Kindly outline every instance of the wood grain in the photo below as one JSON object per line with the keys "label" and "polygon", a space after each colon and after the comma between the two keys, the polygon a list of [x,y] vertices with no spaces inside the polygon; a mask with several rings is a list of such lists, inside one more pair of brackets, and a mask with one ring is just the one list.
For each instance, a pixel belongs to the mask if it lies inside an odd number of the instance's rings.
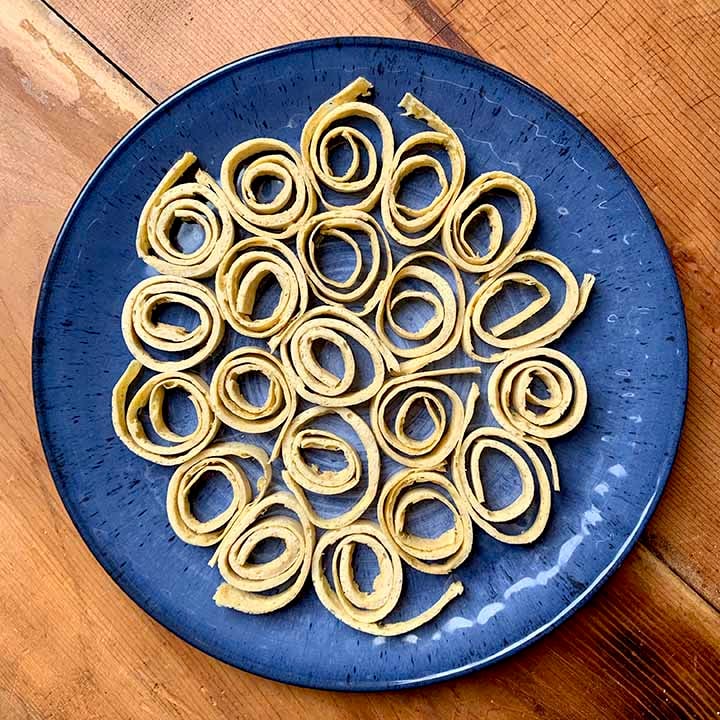
{"label": "wood grain", "polygon": [[715,0],[672,2],[529,0],[401,0],[341,3],[336,0],[305,0],[298,11],[293,0],[281,0],[270,19],[261,0],[250,0],[239,5],[229,0],[209,4],[200,0],[183,1],[181,11],[170,0],[157,0],[131,12],[129,0],[55,0],[55,6],[154,97],[160,100],[211,67],[268,46],[317,35],[353,33],[395,35],[433,41],[476,54],[515,73],[552,95],[582,119],[619,158],[646,198],[670,248],[686,305],[692,362],[687,429],[666,494],[645,536],[650,548],[707,599],[720,609],[720,535],[706,530],[714,526],[720,504],[720,394],[716,386],[720,317],[714,310],[720,302],[720,289],[716,281],[720,265],[719,223],[720,147],[713,136],[720,119],[720,8]]}
{"label": "wood grain", "polygon": [[[717,270],[717,252],[710,240],[717,200],[709,193],[714,149],[707,144],[702,164],[697,145],[706,142],[690,113],[677,118],[672,138],[696,164],[662,165],[676,157],[658,133],[627,156],[658,146],[657,152],[639,156],[636,180],[647,179],[646,195],[657,193],[657,209],[683,279],[696,355],[689,421],[679,467],[649,537],[653,552],[640,547],[591,604],[541,643],[488,671],[423,690],[360,696],[302,690],[255,678],[202,655],[160,628],[121,593],[95,562],[74,530],[52,486],[34,428],[29,373],[32,316],[42,269],[61,220],[85,179],[119,135],[152,104],[43,5],[23,0],[4,4],[0,16],[0,158],[0,194],[6,217],[0,229],[5,255],[0,271],[3,382],[0,386],[0,449],[4,463],[0,499],[0,719],[5,720],[113,718],[286,718],[290,717],[375,718],[624,718],[708,718],[720,713],[720,616],[656,556],[660,551],[710,597],[717,569],[699,500],[716,504],[717,419],[699,409],[718,407],[710,351],[717,342],[710,271]],[[419,37],[455,42],[492,33],[464,27],[507,3],[488,8],[467,0],[450,12],[452,23],[445,26],[441,7],[391,4],[339,8],[329,4],[297,5],[260,19],[248,11],[243,35],[239,15],[230,22],[232,5],[219,3],[201,14],[205,36],[185,31],[159,36],[158,27],[182,29],[188,4],[157,3],[150,12],[124,3],[83,5],[94,30],[76,13],[71,19],[98,44],[104,22],[131,58],[147,58],[115,17],[148,29],[156,44],[154,60],[143,72],[157,84],[152,88],[139,73],[136,80],[154,95],[165,94],[184,81],[178,68],[191,55],[183,72],[193,74],[248,50],[237,41],[273,44],[286,40],[285,33],[349,32],[352,28],[334,26],[342,17],[384,34],[401,34],[406,17]],[[625,124],[598,100],[598,128],[627,142]],[[695,200],[687,205],[685,219],[677,208],[687,191],[664,174],[666,166],[695,188]],[[568,78],[567,101],[594,118],[595,108]],[[507,54],[529,63],[523,74],[530,77],[540,63],[524,43]],[[209,33],[218,24],[236,29],[225,33],[226,48]],[[547,76],[568,70],[545,58]],[[716,61],[693,59],[705,72]],[[654,43],[674,43],[670,31]],[[660,185],[674,190],[661,201]],[[688,167],[705,174],[692,180]],[[476,13],[458,14],[473,5]],[[627,91],[621,72],[617,81]]]}

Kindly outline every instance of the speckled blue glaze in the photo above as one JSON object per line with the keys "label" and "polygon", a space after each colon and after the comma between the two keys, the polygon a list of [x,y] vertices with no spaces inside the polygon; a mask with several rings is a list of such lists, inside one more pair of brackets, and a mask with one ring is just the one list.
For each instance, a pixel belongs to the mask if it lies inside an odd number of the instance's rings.
{"label": "speckled blue glaze", "polygon": [[[481,61],[428,45],[393,40],[355,38],[301,43],[246,58],[200,79],[146,116],[108,155],[83,190],[63,226],[47,268],[37,309],[33,353],[33,381],[40,434],[58,491],[84,540],[115,581],[155,619],[195,646],[238,667],[283,681],[322,688],[365,690],[417,685],[461,674],[503,658],[545,634],[580,606],[619,564],[634,543],[658,501],[674,457],[683,418],[687,381],[687,340],[681,298],[665,245],[642,197],[613,157],[579,121],[534,88]],[[165,519],[164,494],[171,469],[153,466],[130,454],[113,433],[109,410],[110,389],[129,361],[118,324],[126,292],[148,272],[134,251],[135,226],[144,201],[172,160],[191,148],[214,175],[228,149],[244,138],[267,134],[297,144],[300,128],[312,109],[360,73],[376,83],[376,100],[401,135],[417,129],[394,108],[405,91],[413,91],[459,132],[467,151],[469,176],[497,167],[521,175],[537,193],[539,221],[531,245],[559,254],[578,276],[587,271],[597,274],[597,285],[586,313],[555,346],[571,354],[587,376],[590,403],[585,421],[573,435],[554,443],[563,483],[545,536],[530,548],[505,546],[477,536],[472,558],[455,573],[468,588],[436,621],[402,638],[374,639],[343,626],[321,607],[309,585],[296,603],[272,616],[250,617],[215,607],[211,597],[219,576],[205,564],[209,553],[176,540]],[[448,580],[408,572],[404,611],[420,610],[435,600]]]}

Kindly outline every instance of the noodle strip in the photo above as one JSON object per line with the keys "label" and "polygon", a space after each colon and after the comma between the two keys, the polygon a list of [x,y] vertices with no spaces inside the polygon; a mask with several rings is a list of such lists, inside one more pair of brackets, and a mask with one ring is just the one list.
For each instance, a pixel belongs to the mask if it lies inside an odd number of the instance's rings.
{"label": "noodle strip", "polygon": [[[113,426],[118,437],[131,451],[149,461],[162,465],[179,465],[196,455],[212,441],[220,427],[220,422],[211,409],[208,397],[208,386],[198,374],[177,371],[160,373],[149,378],[137,391],[128,404],[127,397],[130,386],[142,370],[142,364],[133,359],[113,389],[112,410]],[[164,401],[166,392],[175,389],[182,390],[193,405],[196,415],[196,426],[191,432],[180,434],[170,429],[164,417]],[[167,444],[157,443],[148,437],[139,415],[147,409],[149,423],[155,434]]]}
{"label": "noodle strip", "polygon": [[[458,581],[452,583],[435,603],[418,615],[410,619],[397,622],[386,622],[386,618],[394,609],[400,598],[403,582],[403,570],[400,556],[389,539],[376,524],[368,521],[358,521],[352,525],[326,532],[317,543],[312,562],[312,581],[320,601],[340,621],[360,631],[377,636],[393,636],[408,633],[436,617],[448,603],[463,592],[463,584]],[[378,570],[370,591],[364,591],[360,589],[354,576],[353,559],[358,545],[364,545],[376,558]],[[324,557],[332,546],[330,563],[333,585],[327,579],[324,569]]]}
{"label": "noodle strip", "polygon": [[[131,291],[125,302],[122,315],[122,330],[126,345],[135,358],[147,367],[159,371],[182,370],[189,368],[205,360],[216,350],[224,335],[224,321],[213,292],[202,284],[185,278],[164,276],[153,276],[142,281]],[[159,309],[169,305],[180,305],[195,313],[199,321],[196,327],[190,330],[180,324],[172,324],[157,321],[154,316]],[[181,352],[194,351],[188,357],[174,360],[163,360],[153,357],[144,346],[167,352]]]}
{"label": "noodle strip", "polygon": [[[226,196],[211,176],[201,170],[196,171],[195,182],[176,184],[197,160],[194,154],[186,152],[168,171],[148,199],[140,216],[136,239],[137,256],[161,273],[183,277],[202,278],[210,276],[234,241],[234,228]],[[197,224],[204,233],[203,242],[194,250],[185,252],[170,239],[170,232],[177,221]]]}

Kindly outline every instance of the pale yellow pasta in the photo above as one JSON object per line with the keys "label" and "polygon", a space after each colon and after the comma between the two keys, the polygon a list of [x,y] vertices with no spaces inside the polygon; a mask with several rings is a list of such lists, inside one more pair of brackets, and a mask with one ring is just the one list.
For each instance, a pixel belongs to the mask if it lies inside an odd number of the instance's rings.
{"label": "pale yellow pasta", "polygon": [[[381,448],[387,456],[404,465],[416,468],[443,468],[446,459],[454,450],[461,438],[465,429],[465,418],[463,401],[451,387],[442,381],[443,377],[465,374],[478,374],[482,371],[477,367],[444,370],[426,371],[394,378],[385,383],[379,392],[372,400],[370,408],[371,426]],[[405,428],[408,415],[414,407],[422,402],[433,426],[433,430],[425,438],[417,439],[410,436]],[[469,393],[473,403],[479,392],[478,384],[472,383]],[[391,427],[386,421],[389,414],[394,410],[394,421]],[[448,420],[443,397],[450,406],[450,416]]]}
{"label": "pale yellow pasta", "polygon": [[[292,237],[303,223],[312,216],[316,208],[316,198],[309,177],[297,152],[285,142],[270,138],[255,138],[237,145],[224,158],[220,174],[222,187],[228,200],[229,209],[235,219],[245,230],[255,235],[266,235],[278,239],[287,239]],[[254,185],[268,179],[279,181],[282,187],[269,201],[259,199]],[[238,186],[238,175],[241,170]]]}
{"label": "pale yellow pasta", "polygon": [[[385,620],[396,606],[401,595],[403,582],[403,570],[400,556],[389,539],[375,523],[362,520],[343,528],[328,531],[318,539],[312,562],[312,579],[315,590],[323,605],[342,622],[360,631],[377,636],[391,636],[405,634],[423,625],[439,614],[448,603],[463,592],[463,584],[458,581],[452,582],[437,601],[423,612],[408,620],[391,622]],[[354,576],[353,558],[358,545],[363,545],[375,556],[378,567],[378,572],[369,591],[365,592],[359,588]],[[333,585],[329,582],[325,574],[324,565],[325,554],[331,551],[330,564]]]}
{"label": "pale yellow pasta", "polygon": [[[130,293],[125,302],[122,315],[122,330],[126,345],[135,358],[147,367],[159,371],[182,370],[192,367],[207,359],[217,348],[224,335],[224,321],[213,292],[200,283],[185,278],[160,275],[148,278],[140,282]],[[156,321],[155,315],[163,305],[180,305],[195,313],[198,323],[192,330],[182,325]],[[146,346],[156,350],[190,355],[176,359],[162,360],[149,353]]]}
{"label": "pale yellow pasta", "polygon": [[[315,530],[302,507],[289,492],[277,492],[250,504],[237,516],[223,538],[211,563],[216,564],[225,582],[219,586],[214,596],[217,605],[250,614],[263,614],[275,611],[285,606],[297,597],[309,574],[315,541]],[[271,560],[259,563],[252,560],[252,552],[267,539],[274,539],[283,543],[282,553]],[[266,514],[271,511],[283,510],[283,514]]]}
{"label": "pale yellow pasta", "polygon": [[[217,416],[228,426],[245,433],[255,434],[268,432],[282,426],[270,460],[275,460],[278,455],[283,436],[288,423],[295,414],[297,403],[295,390],[285,373],[284,367],[276,357],[261,348],[246,346],[235,350],[224,356],[217,366],[210,385],[210,402]],[[262,405],[256,405],[243,394],[240,384],[242,377],[258,373],[267,379],[268,385],[266,398]]]}
{"label": "pale yellow pasta", "polygon": [[[502,359],[511,352],[548,344],[557,339],[584,310],[595,279],[592,275],[586,274],[580,287],[569,268],[555,256],[542,251],[533,250],[518,254],[506,271],[485,281],[471,299],[465,312],[462,334],[462,346],[468,356],[480,362],[494,363]],[[550,303],[551,293],[545,284],[527,272],[513,271],[511,267],[526,262],[539,263],[554,270],[561,278],[565,286],[565,293],[562,305],[553,316],[534,329],[511,337],[502,337],[539,314]],[[488,329],[483,323],[483,315],[489,302],[502,291],[505,285],[520,284],[535,289],[539,296],[524,308]],[[475,352],[473,342],[474,335],[498,351],[485,355]]]}
{"label": "pale yellow pasta", "polygon": [[[445,357],[454,351],[462,334],[465,309],[465,294],[462,279],[455,266],[442,255],[431,251],[419,251],[406,256],[395,268],[376,312],[376,331],[383,343],[400,361],[397,374],[413,373],[430,363]],[[398,323],[393,314],[399,303],[413,300],[422,302],[432,307],[432,314],[420,329],[409,330]],[[396,286],[413,279],[429,286],[435,291],[409,289],[395,293]],[[453,280],[454,287],[441,273],[428,266],[430,262],[441,263],[446,266]],[[410,345],[402,344],[391,337],[388,328],[399,338],[410,341]]]}
{"label": "pale yellow pasta", "polygon": [[[446,574],[455,569],[467,559],[472,548],[473,531],[468,507],[456,488],[445,476],[436,471],[413,468],[400,471],[391,477],[384,485],[378,501],[377,514],[381,528],[405,562],[417,570],[431,574]],[[453,521],[451,528],[434,537],[416,535],[407,529],[407,514],[414,506],[429,501],[442,504],[451,514]]]}
{"label": "pale yellow pasta", "polygon": [[[430,241],[439,233],[446,214],[460,192],[465,175],[466,161],[464,149],[456,133],[436,114],[410,93],[405,94],[398,106],[405,110],[405,114],[427,124],[432,130],[413,134],[399,146],[394,155],[388,181],[384,186],[381,201],[382,218],[387,232],[398,244],[416,248]],[[429,204],[420,208],[413,208],[402,204],[397,200],[404,182],[411,174],[423,169],[435,172],[440,188],[439,192]],[[443,165],[432,155],[426,152],[412,153],[433,145],[438,146],[444,150],[450,162],[451,176],[449,183]]]}
{"label": "pale yellow pasta", "polygon": [[[143,209],[139,221],[136,239],[138,257],[161,273],[184,277],[203,278],[210,276],[234,241],[234,228],[226,196],[210,175],[199,169],[195,175],[195,182],[177,183],[182,177],[198,160],[194,154],[186,152],[169,170],[150,196]],[[174,224],[178,221],[198,224],[204,233],[203,242],[194,250],[185,253],[170,237]]]}
{"label": "pale yellow pasta", "polygon": [[[290,425],[283,439],[282,454],[285,469],[282,476],[287,486],[295,495],[314,525],[320,528],[336,529],[352,523],[364,513],[375,498],[380,478],[380,457],[376,441],[371,430],[361,417],[349,409],[313,407],[300,414]],[[367,479],[365,490],[351,507],[339,515],[324,517],[316,513],[305,492],[325,495],[340,495],[356,488],[364,475]],[[313,421],[332,414],[337,415],[353,430],[364,449],[366,458],[364,466],[362,460],[354,446],[344,437],[330,430],[310,427]],[[305,460],[304,453],[312,449],[342,453],[346,462],[345,467],[337,471],[321,469]]]}
{"label": "pale yellow pasta", "polygon": [[[361,102],[360,98],[369,96],[373,87],[364,77],[358,77],[341,91],[318,107],[305,124],[300,140],[301,154],[312,183],[323,205],[329,210],[351,209],[369,211],[376,205],[389,176],[394,149],[394,139],[390,123],[382,111],[367,102]],[[353,117],[372,122],[378,130],[382,147],[379,164],[376,150],[371,139],[367,134],[355,127],[339,123]],[[351,150],[351,160],[347,169],[340,175],[336,174],[331,165],[330,158],[331,148],[344,142]],[[328,190],[351,197],[351,202],[338,204],[328,200]],[[360,175],[363,150],[366,157],[365,175]]]}
{"label": "pale yellow pasta", "polygon": [[[308,303],[308,289],[304,271],[297,258],[288,247],[270,237],[251,237],[236,243],[220,262],[216,275],[216,287],[217,297],[222,313],[232,327],[240,334],[255,338],[265,338],[281,333],[294,317],[304,312]],[[272,312],[264,317],[254,317],[260,285],[267,277],[272,277],[280,288],[280,295]]]}
{"label": "pale yellow pasta", "polygon": [[[427,609],[410,618],[389,620],[399,608],[406,564],[420,573],[445,576],[468,560],[477,528],[499,542],[522,546],[537,541],[548,526],[553,490],[560,491],[557,463],[548,441],[576,429],[587,408],[587,387],[580,368],[570,357],[549,347],[585,309],[595,278],[587,273],[580,284],[559,257],[526,247],[538,215],[533,190],[522,179],[498,170],[483,173],[464,187],[467,157],[458,135],[441,117],[408,92],[398,106],[425,127],[397,146],[388,117],[369,101],[373,85],[360,76],[315,109],[302,129],[298,152],[287,142],[271,138],[248,139],[229,150],[222,163],[219,183],[202,170],[183,182],[198,159],[187,151],[163,177],[143,207],[136,236],[137,255],[163,275],[143,279],[128,295],[122,312],[122,332],[133,359],[113,389],[112,420],[116,434],[131,451],[156,464],[177,466],[167,486],[166,509],[172,531],[187,544],[216,548],[210,563],[223,578],[213,597],[217,605],[250,614],[272,613],[297,599],[310,575],[320,603],[344,624],[370,635],[395,636],[411,632],[432,620],[465,589],[461,581],[447,582]],[[192,496],[216,473],[228,482],[231,494],[224,508],[202,521],[193,510]],[[486,458],[499,453],[516,471],[520,490],[508,501],[490,503],[497,477]],[[515,286],[529,288],[537,297],[494,325],[487,323],[499,295]],[[165,405],[168,392],[184,393],[195,411],[194,428],[182,433],[171,428]],[[416,173],[434,174],[439,190],[423,208],[399,200]],[[487,406],[500,427],[472,427],[480,391],[481,363],[496,363],[487,384]],[[374,556],[378,570],[368,589],[361,588],[354,570],[360,547]],[[204,237],[198,248],[184,252],[173,235],[179,222],[198,224]],[[429,508],[452,520],[440,533],[416,531],[415,520]],[[509,229],[494,196],[516,197],[520,212],[516,227]],[[559,308],[548,318],[552,292],[542,279],[551,270],[565,285]],[[460,349],[476,364],[467,367],[424,369]],[[223,341],[226,323],[250,343],[213,357]],[[222,426],[256,439],[271,452],[248,442],[214,440]],[[158,319],[170,305],[195,315],[192,324]],[[250,381],[261,375],[268,389],[261,400],[251,400]],[[215,368],[209,386],[200,374],[186,371],[213,359]],[[478,288],[468,302],[461,271],[476,275]],[[264,308],[268,280],[280,290],[273,308]],[[267,540],[282,547],[277,556],[262,560]],[[354,258],[342,276],[332,275],[347,252]],[[471,375],[462,393],[451,387],[451,378]],[[350,153],[344,170],[333,162],[338,148]],[[144,368],[159,371],[130,391]],[[416,417],[423,412],[430,431],[421,435]],[[484,242],[472,238],[480,226],[489,228]],[[393,259],[391,240],[408,249]],[[251,484],[247,461],[261,469]],[[235,242],[235,222],[249,235]],[[194,280],[214,277],[214,290]],[[328,261],[328,245],[343,252]],[[538,278],[524,264],[542,266]],[[287,491],[270,488],[281,477]],[[327,453],[342,462],[322,464]],[[267,200],[267,185],[279,188]]]}
{"label": "pale yellow pasta", "polygon": [[[218,543],[235,517],[253,500],[253,492],[246,474],[236,459],[251,459],[261,466],[262,474],[257,483],[256,501],[263,497],[271,480],[270,460],[263,450],[252,445],[239,442],[224,442],[211,445],[177,468],[169,483],[166,500],[166,507],[169,521],[175,533],[186,543],[201,546],[209,546]],[[212,518],[202,521],[195,516],[191,508],[190,495],[203,481],[207,473],[220,473],[231,486],[232,496],[226,508]]]}
{"label": "pale yellow pasta", "polygon": [[[506,268],[527,242],[536,220],[536,206],[534,194],[529,186],[518,177],[502,171],[493,171],[479,176],[468,185],[453,204],[446,216],[442,232],[442,243],[445,254],[461,270],[472,273],[496,274]],[[502,242],[504,225],[501,213],[493,204],[481,201],[484,195],[499,190],[510,192],[516,196],[519,203],[520,217],[516,228],[504,246]],[[471,225],[485,218],[490,228],[487,250],[482,254],[477,253],[467,238]]]}
{"label": "pale yellow pasta", "polygon": [[[208,386],[200,376],[194,373],[175,371],[156,374],[143,383],[128,403],[127,398],[130,386],[143,369],[141,363],[133,359],[114,387],[112,403],[112,419],[116,434],[131,451],[149,461],[162,465],[178,465],[195,456],[211,442],[220,428],[220,422],[213,412],[208,399]],[[173,388],[183,391],[192,404],[196,414],[196,424],[193,430],[184,434],[177,433],[170,429],[164,417],[164,403],[165,393]],[[155,441],[148,437],[140,417],[143,410],[147,410],[148,421],[154,432],[166,445]]]}
{"label": "pale yellow pasta", "polygon": [[[271,350],[279,345],[282,362],[301,397],[322,407],[340,407],[356,405],[373,397],[381,389],[387,367],[392,372],[399,366],[390,352],[384,347],[370,327],[345,308],[329,306],[321,306],[308,311],[294,321],[280,338],[273,338],[270,342]],[[325,368],[315,354],[315,347],[322,342],[334,345],[340,354],[343,365],[341,377]],[[368,355],[372,369],[372,379],[363,386],[357,387],[357,363],[353,348],[347,338],[351,339]]]}
{"label": "pale yellow pasta", "polygon": [[[297,254],[303,269],[317,297],[323,302],[338,306],[361,306],[353,311],[361,317],[373,310],[383,294],[393,267],[393,259],[388,241],[381,227],[372,216],[362,211],[343,209],[319,214],[310,219],[299,231],[297,237]],[[321,270],[317,256],[321,243],[327,237],[334,237],[347,244],[353,251],[355,258],[354,266],[344,280],[336,280],[328,276]],[[362,234],[367,238],[370,256],[366,270],[361,247],[352,232]]]}
{"label": "pale yellow pasta", "polygon": [[[556,463],[549,446],[545,441],[525,438],[501,428],[483,427],[472,431],[457,448],[453,462],[453,479],[465,502],[472,518],[479,527],[496,540],[510,544],[529,544],[538,539],[545,529],[549,517],[551,502],[551,483],[559,490]],[[491,478],[483,477],[480,471],[480,461],[482,453],[492,449],[501,454],[515,466],[521,482],[521,493],[503,507],[491,509],[485,503],[485,488]],[[515,522],[524,517],[532,518],[528,526],[516,533],[503,529],[503,524]],[[545,455],[551,470],[550,478],[541,458],[541,453]]]}
{"label": "pale yellow pasta", "polygon": [[[567,434],[577,426],[584,414],[587,403],[587,389],[583,374],[575,362],[565,354],[549,348],[531,349],[513,352],[494,369],[488,384],[488,403],[497,422],[508,430],[540,438],[554,438]],[[544,396],[537,393],[532,385],[537,382],[544,390]]]}

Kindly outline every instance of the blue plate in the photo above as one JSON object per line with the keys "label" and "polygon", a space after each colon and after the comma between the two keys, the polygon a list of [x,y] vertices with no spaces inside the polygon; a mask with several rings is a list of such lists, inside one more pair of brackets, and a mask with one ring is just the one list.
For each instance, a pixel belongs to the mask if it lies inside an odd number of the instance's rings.
{"label": "blue plate", "polygon": [[[159,622],[195,646],[240,668],[282,681],[322,688],[365,690],[418,685],[462,674],[503,658],[547,633],[587,600],[629,552],[658,501],[673,460],[683,420],[687,379],[687,341],[681,298],[666,247],[645,202],[622,168],[588,129],[548,97],[506,73],[473,58],[428,45],[386,39],[352,38],[299,43],[252,56],[213,72],[167,100],[135,126],[108,155],[79,195],[60,233],[47,268],[38,303],[33,348],[33,380],[37,418],[48,462],[63,502],[90,550],[124,591]],[[131,454],[113,434],[109,408],[112,387],[130,360],[120,332],[119,315],[128,290],[151,271],[135,255],[134,233],[143,203],[163,173],[182,152],[191,148],[214,175],[230,147],[251,136],[270,135],[298,145],[300,128],[312,109],[361,73],[376,85],[375,103],[386,112],[400,138],[419,129],[416,121],[401,117],[396,105],[406,90],[413,92],[457,130],[467,151],[469,177],[491,169],[505,169],[526,179],[537,195],[538,223],[530,244],[559,255],[579,277],[590,271],[598,277],[587,311],[554,346],[570,354],[585,372],[591,402],[579,430],[554,444],[562,480],[562,492],[554,495],[551,520],[543,537],[529,548],[501,545],[478,533],[472,558],[455,573],[467,590],[430,624],[403,638],[375,639],[342,626],[319,604],[309,584],[297,602],[272,616],[251,617],[216,607],[211,598],[219,577],[206,563],[210,550],[185,545],[175,538],[165,518],[164,497],[171,469],[154,466]],[[433,603],[449,580],[408,572],[403,613],[413,613]]]}

